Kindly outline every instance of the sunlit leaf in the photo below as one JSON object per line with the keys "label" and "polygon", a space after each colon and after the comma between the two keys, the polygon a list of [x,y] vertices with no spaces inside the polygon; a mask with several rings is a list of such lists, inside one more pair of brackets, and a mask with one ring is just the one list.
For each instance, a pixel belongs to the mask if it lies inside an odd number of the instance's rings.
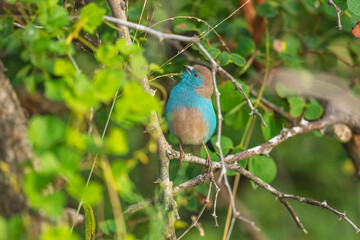
{"label": "sunlit leaf", "polygon": [[86,202],[83,202],[82,207],[83,205],[85,216],[85,239],[87,240],[91,240],[95,239],[95,233],[96,225],[93,210],[90,204]]}
{"label": "sunlit leaf", "polygon": [[210,48],[207,50],[208,52],[211,56],[211,57],[215,59],[216,58],[220,55],[221,51],[219,49],[215,48]]}
{"label": "sunlit leaf", "polygon": [[80,13],[80,21],[81,23],[82,21],[84,30],[90,33],[94,33],[97,27],[100,26],[103,20],[103,16],[105,15],[106,11],[105,9],[99,7],[94,3],[90,3],[83,8],[82,9]]}
{"label": "sunlit leaf", "polygon": [[65,240],[63,239],[72,240],[78,240],[82,239],[74,232],[71,232],[69,227],[67,226],[54,226],[48,225],[45,229],[41,236],[40,240]]}
{"label": "sunlit leaf", "polygon": [[226,52],[222,52],[220,56],[219,56],[217,60],[219,64],[219,65],[224,66],[230,63],[231,59],[230,54]]}
{"label": "sunlit leaf", "polygon": [[129,150],[125,133],[122,129],[115,127],[113,128],[112,128],[108,137],[107,138],[106,145],[109,152],[109,153],[122,155],[127,153]]}

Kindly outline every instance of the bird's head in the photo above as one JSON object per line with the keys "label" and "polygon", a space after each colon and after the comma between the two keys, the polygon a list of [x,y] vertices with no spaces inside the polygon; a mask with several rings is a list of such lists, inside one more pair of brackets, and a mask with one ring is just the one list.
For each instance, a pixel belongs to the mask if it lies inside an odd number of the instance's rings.
{"label": "bird's head", "polygon": [[208,68],[200,65],[196,65],[192,66],[185,65],[185,67],[186,71],[183,73],[182,77],[182,81],[183,81],[188,85],[194,89],[200,96],[207,98],[211,98],[214,89],[213,82],[212,74]]}

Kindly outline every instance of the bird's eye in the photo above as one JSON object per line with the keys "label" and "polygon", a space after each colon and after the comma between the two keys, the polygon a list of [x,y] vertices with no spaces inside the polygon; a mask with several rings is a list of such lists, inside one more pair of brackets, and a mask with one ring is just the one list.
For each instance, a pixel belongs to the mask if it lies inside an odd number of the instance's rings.
{"label": "bird's eye", "polygon": [[199,76],[197,74],[193,74],[195,75],[193,76],[197,78]]}

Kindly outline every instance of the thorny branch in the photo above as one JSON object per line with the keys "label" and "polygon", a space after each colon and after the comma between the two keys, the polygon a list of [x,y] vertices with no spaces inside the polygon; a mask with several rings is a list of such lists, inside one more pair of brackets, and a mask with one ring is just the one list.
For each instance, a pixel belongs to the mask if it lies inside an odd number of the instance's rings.
{"label": "thorny branch", "polygon": [[[243,160],[252,156],[259,155],[269,154],[273,148],[274,148],[282,142],[294,136],[315,130],[320,130],[327,126],[331,125],[338,122],[347,122],[350,120],[345,117],[340,115],[335,115],[317,121],[311,122],[302,121],[301,124],[290,129],[285,129],[278,135],[268,141],[257,147],[246,150],[237,154],[229,155],[225,158],[226,162],[226,169],[232,170],[237,172],[244,176],[271,193],[277,197],[283,205],[287,208],[297,225],[302,231],[306,232],[306,230],[287,199],[291,199],[324,208],[335,214],[352,226],[356,232],[360,231],[359,227],[355,224],[343,213],[327,205],[327,203],[314,200],[290,194],[286,194],[276,189],[251,173],[235,162]],[[177,194],[185,190],[204,183],[207,179],[207,174],[203,173],[192,179],[178,186],[174,187],[174,194]],[[144,203],[140,203],[131,206],[123,213],[128,214],[138,211],[151,204],[151,200],[148,200]],[[206,166],[206,160],[189,154],[185,154],[184,161]],[[179,152],[174,150],[169,146],[167,153],[170,159],[179,158]],[[214,162],[213,165],[214,170],[220,169],[222,168],[222,164],[218,162]]]}

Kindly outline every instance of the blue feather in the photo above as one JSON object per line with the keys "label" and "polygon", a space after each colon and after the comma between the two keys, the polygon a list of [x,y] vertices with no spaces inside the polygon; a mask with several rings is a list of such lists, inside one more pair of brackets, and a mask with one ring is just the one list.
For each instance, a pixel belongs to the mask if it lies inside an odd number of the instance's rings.
{"label": "blue feather", "polygon": [[202,85],[202,77],[195,77],[187,72],[184,72],[181,79],[181,82],[172,89],[166,108],[166,118],[169,128],[170,132],[175,135],[171,126],[172,114],[175,111],[181,108],[194,108],[201,112],[203,119],[207,126],[207,130],[206,139],[202,140],[206,143],[210,138],[213,134],[216,128],[217,121],[213,106],[210,98],[205,98],[200,95],[194,90]]}

